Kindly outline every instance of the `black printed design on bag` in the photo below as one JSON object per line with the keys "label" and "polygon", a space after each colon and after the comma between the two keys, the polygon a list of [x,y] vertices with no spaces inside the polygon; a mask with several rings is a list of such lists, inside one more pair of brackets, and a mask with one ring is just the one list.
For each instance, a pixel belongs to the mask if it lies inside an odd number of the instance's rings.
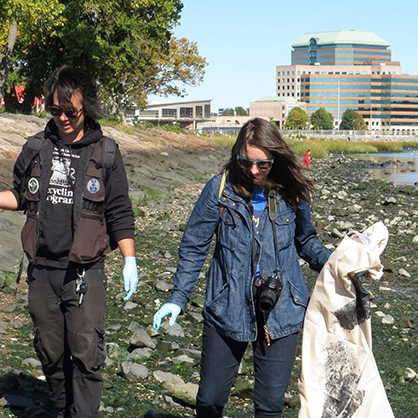
{"label": "black printed design on bag", "polygon": [[352,418],[362,404],[365,396],[365,390],[357,390],[360,377],[360,370],[357,358],[353,349],[342,341],[338,341],[329,345],[326,349],[327,353],[327,358],[325,364],[325,369],[326,381],[325,385],[326,393],[324,405],[321,418]]}

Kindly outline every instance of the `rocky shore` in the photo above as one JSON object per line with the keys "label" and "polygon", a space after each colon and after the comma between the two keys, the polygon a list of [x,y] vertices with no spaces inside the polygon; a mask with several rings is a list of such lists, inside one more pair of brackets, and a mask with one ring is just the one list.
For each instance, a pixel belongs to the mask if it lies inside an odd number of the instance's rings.
{"label": "rocky shore", "polygon": [[[104,368],[105,384],[102,406],[102,417],[178,418],[194,416],[194,398],[197,388],[200,355],[201,311],[204,296],[206,264],[188,310],[171,329],[165,322],[158,333],[151,328],[153,314],[168,297],[176,264],[178,244],[187,219],[204,183],[228,160],[230,150],[195,137],[165,133],[106,128],[118,141],[123,152],[136,214],[137,252],[140,280],[138,291],[130,301],[124,303],[121,275],[121,259],[116,252],[109,256],[107,270],[109,290],[106,326],[108,359]],[[347,232],[353,230],[361,231],[377,221],[383,221],[390,231],[389,242],[381,258],[385,268],[382,280],[369,284],[373,300],[372,318],[374,355],[396,418],[412,418],[418,410],[418,359],[416,355],[418,336],[416,327],[418,306],[418,263],[416,255],[418,247],[418,189],[413,186],[396,186],[369,178],[364,170],[366,162],[343,156],[332,156],[322,160],[313,160],[312,169],[307,173],[316,184],[312,215],[322,240],[331,249],[337,246]],[[52,417],[40,366],[31,345],[31,324],[27,309],[27,292],[24,278],[6,285],[7,275],[0,287],[0,416]],[[252,416],[251,398],[253,375],[250,349],[241,368],[225,415],[230,418],[248,418]],[[4,212],[0,214],[0,257],[2,270],[5,262],[15,258],[19,248],[19,222]],[[2,172],[0,178],[2,189],[10,181],[12,149],[5,146],[2,119],[0,115],[0,151]],[[298,356],[289,390],[284,418],[296,418],[298,409],[297,379],[301,363]],[[303,265],[308,284],[312,288],[317,275]],[[18,119],[10,125],[19,126]],[[9,245],[14,239],[15,247]]]}

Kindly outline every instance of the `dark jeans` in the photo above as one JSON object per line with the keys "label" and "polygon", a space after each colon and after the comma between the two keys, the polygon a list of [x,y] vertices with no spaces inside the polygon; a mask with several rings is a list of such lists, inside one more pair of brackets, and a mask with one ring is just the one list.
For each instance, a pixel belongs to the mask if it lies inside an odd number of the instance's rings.
{"label": "dark jeans", "polygon": [[104,317],[106,301],[106,278],[103,269],[91,269],[86,271],[84,279],[88,286],[81,305],[79,307],[79,296],[76,292],[77,271],[74,267],[67,270],[28,266],[29,309],[34,325],[34,347],[43,367],[49,390],[50,398],[56,408],[62,408],[74,404],[73,418],[95,418],[99,416],[98,409],[100,404],[103,381],[100,368],[105,359],[104,338]]}
{"label": "dark jeans", "polygon": [[[239,342],[220,335],[214,330],[205,325],[203,330],[202,355],[200,378],[196,409],[198,418],[222,418],[223,409],[228,400],[231,388],[236,377],[240,363],[248,344],[247,342]],[[298,333],[283,338],[271,341],[271,347],[267,346],[264,338],[253,343],[255,379],[253,399],[256,418],[280,418],[284,404],[284,397],[290,378],[295,355]]]}

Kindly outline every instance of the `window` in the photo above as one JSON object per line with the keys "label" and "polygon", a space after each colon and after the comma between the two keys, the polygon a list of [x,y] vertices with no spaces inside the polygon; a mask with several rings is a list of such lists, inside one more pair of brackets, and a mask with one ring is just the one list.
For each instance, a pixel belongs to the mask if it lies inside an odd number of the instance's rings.
{"label": "window", "polygon": [[309,42],[308,59],[308,64],[312,65],[316,63],[317,61],[317,42],[315,38],[311,38]]}
{"label": "window", "polygon": [[164,117],[177,118],[177,109],[165,108],[163,108],[162,111],[162,115],[163,119]]}
{"label": "window", "polygon": [[198,118],[202,118],[203,116],[203,107],[201,106],[196,106],[195,109],[195,117]]}
{"label": "window", "polygon": [[188,108],[184,107],[181,107],[180,110],[180,118],[193,118],[193,108],[189,107]]}
{"label": "window", "polygon": [[207,105],[204,105],[205,118],[209,118],[211,113],[210,104],[205,104]]}

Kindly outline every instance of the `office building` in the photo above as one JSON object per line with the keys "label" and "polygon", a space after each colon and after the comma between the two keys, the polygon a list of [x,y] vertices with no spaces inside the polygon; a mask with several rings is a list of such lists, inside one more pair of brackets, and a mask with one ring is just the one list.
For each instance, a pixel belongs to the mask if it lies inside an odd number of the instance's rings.
{"label": "office building", "polygon": [[[357,30],[324,32],[305,34],[292,45],[291,65],[280,65],[276,67],[276,96],[282,100],[297,100],[310,116],[322,106],[333,115],[337,129],[345,110],[352,109],[362,114],[369,130],[408,132],[418,132],[418,76],[403,74],[400,62],[392,61],[389,43],[373,33]],[[258,105],[250,104],[250,115],[257,116],[255,111]],[[283,128],[283,118],[277,123]],[[273,107],[278,107],[277,101]],[[274,112],[272,107],[271,116]]]}
{"label": "office building", "polygon": [[186,129],[195,130],[198,122],[206,121],[211,119],[211,100],[201,100],[197,101],[186,101],[167,103],[152,103],[148,105],[146,109],[131,108],[126,111],[126,119],[133,122],[148,122],[156,125],[160,125],[178,123],[181,127]]}

